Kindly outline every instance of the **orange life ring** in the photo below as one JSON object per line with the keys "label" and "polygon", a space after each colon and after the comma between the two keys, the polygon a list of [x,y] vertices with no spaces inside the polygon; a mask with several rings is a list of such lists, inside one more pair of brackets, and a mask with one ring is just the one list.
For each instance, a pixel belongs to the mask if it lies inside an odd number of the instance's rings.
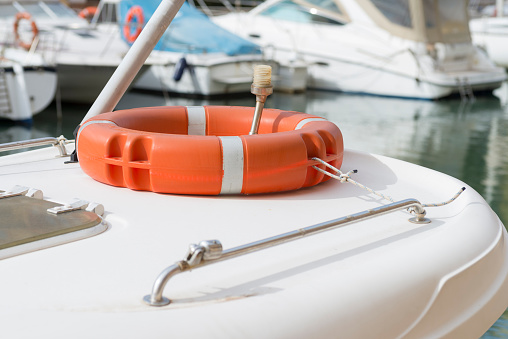
{"label": "orange life ring", "polygon": [[[37,25],[28,12],[18,12],[15,17],[14,28],[14,35],[16,44],[21,47],[27,50],[29,50],[31,47],[39,32]],[[30,21],[32,31],[33,35],[32,39],[30,43],[22,41],[19,34],[18,30],[19,26],[19,22],[23,19],[27,19],[26,20]]]}
{"label": "orange life ring", "polygon": [[115,186],[165,193],[213,195],[222,194],[248,194],[287,191],[315,185],[330,178],[311,166],[317,166],[325,170],[324,165],[311,158],[317,157],[340,169],[343,157],[343,141],[341,132],[337,126],[323,118],[307,114],[273,109],[264,109],[259,127],[259,134],[248,136],[255,108],[249,107],[208,106],[170,106],[132,109],[101,114],[86,121],[78,131],[76,146],[80,164],[84,172],[97,181]]}
{"label": "orange life ring", "polygon": [[80,17],[89,21],[93,20],[92,19],[95,15],[97,11],[97,7],[93,6],[88,6],[90,7],[86,7],[80,11],[79,16]]}
{"label": "orange life ring", "polygon": [[[136,6],[131,7],[127,13],[126,17],[126,21],[123,27],[123,33],[125,38],[129,43],[133,43],[137,38],[141,32],[143,27],[144,22],[144,18],[143,11],[141,7],[136,5]],[[133,24],[133,19],[136,19],[136,29],[132,35],[131,33],[131,27]]]}

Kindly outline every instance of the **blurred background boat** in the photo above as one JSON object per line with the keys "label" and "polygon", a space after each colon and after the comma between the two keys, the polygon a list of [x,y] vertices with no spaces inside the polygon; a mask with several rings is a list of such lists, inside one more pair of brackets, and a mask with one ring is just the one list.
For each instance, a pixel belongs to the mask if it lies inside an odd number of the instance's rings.
{"label": "blurred background boat", "polygon": [[499,66],[504,68],[508,68],[508,4],[503,0],[499,0],[494,4],[489,5],[482,7],[477,7],[474,2],[471,7],[476,10],[477,17],[470,19],[470,28],[473,43],[482,49],[488,54],[489,58]]}
{"label": "blurred background boat", "polygon": [[55,95],[57,83],[57,77],[54,67],[47,65],[39,54],[11,48],[0,47],[0,118],[20,122],[31,122],[32,116],[39,113],[43,110],[52,102]]}
{"label": "blurred background boat", "polygon": [[421,1],[386,0],[328,1],[310,0],[306,1],[269,0],[247,12],[239,11],[213,17],[214,22],[264,47],[271,46],[274,50],[274,60],[303,59],[309,66],[308,88],[409,98],[438,99],[456,93],[471,97],[473,92],[488,91],[498,88],[506,78],[504,70],[495,66],[487,56],[472,44],[468,25],[467,0],[455,0],[435,2]]}
{"label": "blurred background boat", "polygon": [[[291,92],[304,91],[306,86],[306,66],[301,63],[294,63],[281,66],[278,62],[266,58],[259,46],[221,28],[209,20],[207,16],[185,3],[174,20],[174,26],[166,31],[146,63],[152,65],[132,86],[138,89],[198,96],[212,96],[230,94],[249,93],[254,65],[262,63],[272,65],[275,85],[278,90]],[[161,0],[138,1],[134,0],[103,0],[98,5],[97,12],[92,20],[92,25],[103,31],[112,32],[116,31],[127,43],[132,44],[146,22],[151,16]]]}
{"label": "blurred background boat", "polygon": [[[122,59],[129,47],[118,37],[92,29],[86,19],[79,16],[76,12],[57,0],[36,1],[28,0],[0,2],[0,22],[2,29],[2,43],[7,46],[39,52],[47,63],[53,65],[57,68],[59,98],[64,101],[89,103],[93,102]],[[19,16],[28,20],[19,20]]]}
{"label": "blurred background boat", "polygon": [[[57,0],[35,1],[31,0],[9,1],[1,0],[0,5],[1,42],[5,46],[40,52],[46,62],[56,66],[58,77],[58,100],[90,104],[98,95],[151,15],[160,1],[130,1],[108,0],[99,2],[97,7],[88,6],[79,13]],[[165,34],[138,76],[135,88],[187,95],[206,96],[245,93],[250,93],[253,65],[263,63],[272,63],[276,87],[280,90],[295,92],[305,90],[307,73],[305,64],[293,63],[281,67],[277,61],[268,61],[258,46],[215,25],[203,14],[188,5],[182,9],[176,21],[180,23]]]}

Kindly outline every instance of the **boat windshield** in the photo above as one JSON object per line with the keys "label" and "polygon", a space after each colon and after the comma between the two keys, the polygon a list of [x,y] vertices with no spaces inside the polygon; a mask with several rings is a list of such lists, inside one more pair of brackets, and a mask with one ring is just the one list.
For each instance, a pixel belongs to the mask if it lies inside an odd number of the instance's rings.
{"label": "boat windshield", "polygon": [[119,23],[117,16],[118,12],[118,8],[117,3],[102,3],[98,8],[99,13],[98,16],[93,18],[93,22],[96,23]]}
{"label": "boat windshield", "polygon": [[69,18],[75,18],[77,15],[73,10],[63,4],[57,3],[49,3],[45,5],[54,13],[60,18],[64,17]]}
{"label": "boat windshield", "polygon": [[0,17],[1,19],[10,18],[14,18],[16,14],[19,11],[11,4],[1,4],[0,7]]}
{"label": "boat windshield", "polygon": [[[333,24],[338,25],[345,24],[341,20],[335,17],[319,6],[313,4],[313,2],[326,4],[327,3],[332,3],[332,1],[322,0],[300,1],[293,1],[287,0],[285,1],[277,2],[260,13],[261,15],[270,17],[275,19],[279,19],[301,23]],[[334,8],[338,11],[337,7]]]}
{"label": "boat windshield", "polygon": [[467,9],[467,3],[459,1],[432,1],[428,0],[423,2],[424,6],[425,22],[427,34],[432,42],[444,42],[449,43],[470,41],[469,20]]}
{"label": "boat windshield", "polygon": [[[259,46],[228,31],[212,22],[210,18],[187,2],[184,2],[171,24],[171,28],[164,32],[161,38],[154,48],[157,51],[165,51],[196,54],[207,53],[224,53],[228,55],[262,54]],[[133,6],[140,6],[146,21],[154,14],[161,0],[121,0],[120,5],[118,18],[125,18]],[[126,35],[121,35],[124,39]]]}
{"label": "boat windshield", "polygon": [[453,43],[470,42],[470,36],[468,24],[467,2],[460,0],[359,0],[358,3],[364,8],[367,13],[377,24],[395,35],[408,39],[430,43],[435,43],[439,42],[448,43]]}
{"label": "boat windshield", "polygon": [[381,13],[391,22],[398,25],[409,28],[413,26],[409,4],[409,0],[372,0],[372,2]]}
{"label": "boat windshield", "polygon": [[37,19],[47,19],[76,18],[77,14],[71,9],[63,4],[59,3],[48,3],[39,2],[33,3],[0,4],[0,17],[14,17],[19,12],[27,12],[31,14],[31,16]]}
{"label": "boat windshield", "polygon": [[35,4],[23,4],[22,6],[24,10],[32,15],[32,17],[37,18],[45,18],[47,19],[52,18],[48,12],[44,10],[44,8],[37,3],[33,3]]}

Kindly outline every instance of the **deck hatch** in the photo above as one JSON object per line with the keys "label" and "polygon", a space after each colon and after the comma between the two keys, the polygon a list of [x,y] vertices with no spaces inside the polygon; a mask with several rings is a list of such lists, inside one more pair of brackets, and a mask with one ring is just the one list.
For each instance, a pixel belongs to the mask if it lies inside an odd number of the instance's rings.
{"label": "deck hatch", "polygon": [[8,198],[0,199],[0,259],[59,245],[95,235],[104,231],[107,227],[97,214],[84,210],[78,210],[57,215],[46,212],[51,208],[63,205],[45,200],[33,198],[21,195]]}

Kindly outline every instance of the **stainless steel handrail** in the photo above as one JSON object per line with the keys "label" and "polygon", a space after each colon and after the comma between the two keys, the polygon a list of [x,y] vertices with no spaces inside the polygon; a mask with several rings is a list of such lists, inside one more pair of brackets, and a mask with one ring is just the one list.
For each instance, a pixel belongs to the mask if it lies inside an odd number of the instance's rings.
{"label": "stainless steel handrail", "polygon": [[68,155],[65,145],[71,142],[62,136],[57,138],[53,137],[48,137],[26,140],[0,144],[0,152],[3,152],[13,150],[35,147],[41,146],[52,145],[58,148],[61,157],[69,156]]}
{"label": "stainless steel handrail", "polygon": [[177,274],[204,266],[236,257],[256,251],[281,244],[321,232],[330,230],[351,224],[358,221],[404,209],[411,209],[415,216],[409,220],[414,223],[430,223],[429,219],[425,218],[426,213],[421,203],[415,199],[406,199],[401,201],[367,210],[336,219],[331,220],[261,240],[243,245],[227,250],[223,251],[221,243],[217,240],[202,241],[199,245],[191,244],[188,252],[184,260],[179,261],[163,270],[156,279],[152,288],[152,294],[146,295],[143,299],[148,305],[155,306],[162,306],[170,304],[171,300],[162,295],[165,287],[170,278]]}

